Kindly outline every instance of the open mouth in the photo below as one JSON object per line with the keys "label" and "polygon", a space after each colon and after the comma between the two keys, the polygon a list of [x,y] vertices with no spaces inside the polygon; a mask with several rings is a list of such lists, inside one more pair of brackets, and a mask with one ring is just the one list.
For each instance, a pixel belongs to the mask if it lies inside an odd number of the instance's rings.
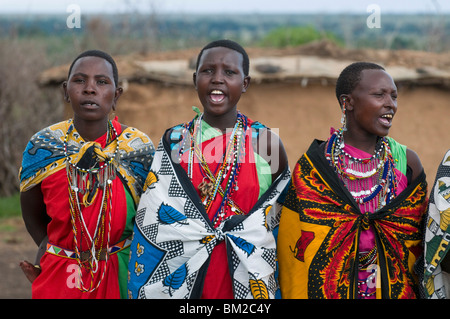
{"label": "open mouth", "polygon": [[393,114],[385,114],[381,116],[380,120],[382,123],[383,124],[387,126],[391,126],[393,118]]}
{"label": "open mouth", "polygon": [[216,103],[222,102],[225,98],[225,94],[220,90],[213,90],[209,95],[212,101]]}
{"label": "open mouth", "polygon": [[81,105],[88,108],[96,108],[100,106],[101,105],[99,105],[96,103],[92,101],[84,101],[86,102],[82,102]]}

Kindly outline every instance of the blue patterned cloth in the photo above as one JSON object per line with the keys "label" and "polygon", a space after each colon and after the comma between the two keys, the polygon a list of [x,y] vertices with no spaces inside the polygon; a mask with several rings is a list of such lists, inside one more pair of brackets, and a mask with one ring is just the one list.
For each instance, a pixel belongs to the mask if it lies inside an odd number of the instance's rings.
{"label": "blue patterned cloth", "polygon": [[275,235],[279,222],[281,207],[277,200],[290,180],[290,172],[288,167],[261,197],[251,211],[246,215],[235,215],[225,220],[218,227],[214,228],[193,186],[183,168],[171,160],[169,143],[162,139],[157,149],[147,181],[153,181],[142,196],[137,212],[129,266],[129,281],[128,286],[130,298],[200,298],[209,257],[215,246],[222,241],[226,241],[235,299],[256,298],[275,298],[280,291],[275,275],[276,267],[276,248]]}

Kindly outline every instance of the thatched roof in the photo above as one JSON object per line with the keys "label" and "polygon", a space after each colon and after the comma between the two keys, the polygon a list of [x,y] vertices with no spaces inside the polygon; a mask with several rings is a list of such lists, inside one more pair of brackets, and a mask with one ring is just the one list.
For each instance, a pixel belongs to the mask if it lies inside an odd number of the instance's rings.
{"label": "thatched roof", "polygon": [[[323,41],[295,48],[281,50],[248,48],[251,64],[250,73],[253,83],[280,81],[296,81],[304,85],[314,82],[333,85],[342,69],[349,64],[356,61],[370,61],[383,65],[398,84],[402,84],[422,86],[427,85],[450,87],[450,54],[446,53],[442,54],[418,51],[362,50],[351,50],[338,47],[332,43]],[[153,81],[171,85],[192,85],[192,78],[197,50],[185,50],[145,55],[146,56],[136,54],[115,57],[119,70],[120,80],[130,82],[140,82]],[[40,77],[40,85],[58,85],[67,78],[68,65],[63,65],[44,71]]]}

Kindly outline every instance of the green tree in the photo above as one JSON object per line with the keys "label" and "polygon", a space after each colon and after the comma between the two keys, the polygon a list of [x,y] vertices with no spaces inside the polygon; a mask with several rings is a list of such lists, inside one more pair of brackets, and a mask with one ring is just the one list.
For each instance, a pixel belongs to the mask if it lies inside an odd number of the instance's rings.
{"label": "green tree", "polygon": [[323,39],[328,39],[337,43],[340,44],[341,41],[331,32],[321,32],[312,26],[297,26],[295,27],[279,27],[271,31],[262,39],[261,44],[263,46],[270,47],[274,47],[281,48],[291,46],[296,46]]}

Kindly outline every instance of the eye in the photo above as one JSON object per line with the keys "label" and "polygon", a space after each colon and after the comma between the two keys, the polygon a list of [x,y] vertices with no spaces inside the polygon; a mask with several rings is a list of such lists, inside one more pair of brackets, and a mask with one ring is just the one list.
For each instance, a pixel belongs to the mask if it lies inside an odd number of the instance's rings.
{"label": "eye", "polygon": [[232,70],[225,70],[225,73],[230,76],[231,75],[236,74],[236,72]]}
{"label": "eye", "polygon": [[205,69],[201,69],[200,72],[202,73],[209,74],[213,73],[213,69],[211,68],[203,68]]}

